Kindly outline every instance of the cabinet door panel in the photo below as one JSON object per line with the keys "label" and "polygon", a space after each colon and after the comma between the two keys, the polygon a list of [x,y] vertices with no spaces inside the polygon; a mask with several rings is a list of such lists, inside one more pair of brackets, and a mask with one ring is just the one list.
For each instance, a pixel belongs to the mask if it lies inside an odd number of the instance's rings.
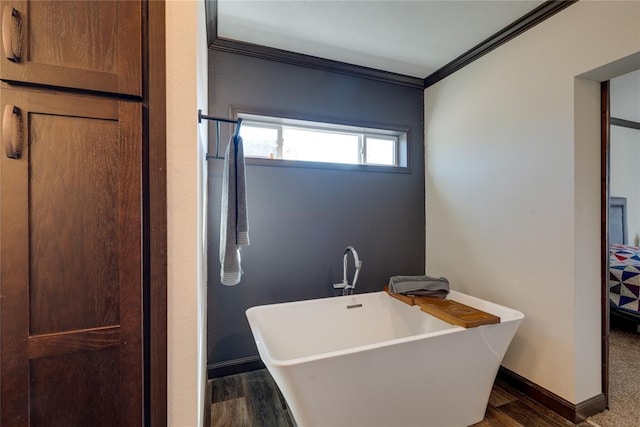
{"label": "cabinet door panel", "polygon": [[[118,323],[118,212],[115,208],[118,203],[118,159],[111,153],[114,149],[113,141],[117,141],[119,130],[118,121],[33,113],[29,116],[29,143],[30,263],[30,333],[38,334],[82,329]],[[80,209],[69,209],[68,204],[59,202],[70,198]],[[64,312],[50,309],[65,306]],[[91,259],[84,255],[91,254]]]}
{"label": "cabinet door panel", "polygon": [[141,27],[141,1],[82,1],[38,0],[34,1],[0,1],[2,17],[3,54],[0,60],[0,79],[7,81],[16,81],[141,96],[141,55],[142,50]]}
{"label": "cabinet door panel", "polygon": [[[0,110],[18,108],[10,137],[22,140],[20,158],[10,158],[2,151],[0,159],[0,402],[3,426],[142,425],[143,367],[142,326],[142,113],[140,104],[36,90],[18,90],[5,84],[0,87]],[[0,142],[4,145],[8,132],[3,132]]]}
{"label": "cabinet door panel", "polygon": [[[112,397],[119,394],[118,379],[120,373],[118,349],[67,354],[62,356],[30,360],[31,384],[30,397],[31,403],[30,426],[73,426],[110,427],[123,425],[119,417],[120,413],[117,401]],[[71,365],[75,369],[68,369]],[[62,394],[61,389],[66,390]]]}

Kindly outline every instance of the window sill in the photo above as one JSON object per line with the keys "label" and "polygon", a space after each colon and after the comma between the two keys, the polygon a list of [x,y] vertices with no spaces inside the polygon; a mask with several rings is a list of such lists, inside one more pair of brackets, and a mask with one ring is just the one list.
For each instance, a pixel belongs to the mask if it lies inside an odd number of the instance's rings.
{"label": "window sill", "polygon": [[407,167],[376,165],[349,164],[337,163],[290,160],[253,158],[247,157],[246,156],[245,161],[246,165],[277,167],[286,167],[335,170],[349,171],[368,172],[396,173],[405,174],[411,174],[411,169]]}

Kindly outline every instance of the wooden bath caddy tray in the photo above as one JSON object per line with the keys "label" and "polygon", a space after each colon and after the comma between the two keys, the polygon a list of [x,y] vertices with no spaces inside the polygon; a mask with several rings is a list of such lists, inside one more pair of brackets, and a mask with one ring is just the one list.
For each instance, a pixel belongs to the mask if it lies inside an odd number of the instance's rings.
{"label": "wooden bath caddy tray", "polygon": [[422,311],[449,323],[467,328],[475,327],[483,325],[500,323],[500,317],[485,312],[455,301],[448,299],[419,296],[408,296],[389,292],[387,285],[384,288],[388,295],[412,306],[419,305]]}

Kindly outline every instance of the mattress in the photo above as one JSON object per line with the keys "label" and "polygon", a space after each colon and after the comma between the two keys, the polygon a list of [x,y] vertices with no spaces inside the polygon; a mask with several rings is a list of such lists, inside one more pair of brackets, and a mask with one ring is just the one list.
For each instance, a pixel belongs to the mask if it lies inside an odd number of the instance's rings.
{"label": "mattress", "polygon": [[619,244],[612,244],[610,247],[610,276],[609,280],[610,296],[610,303],[612,308],[629,314],[640,316],[640,247],[631,246]]}

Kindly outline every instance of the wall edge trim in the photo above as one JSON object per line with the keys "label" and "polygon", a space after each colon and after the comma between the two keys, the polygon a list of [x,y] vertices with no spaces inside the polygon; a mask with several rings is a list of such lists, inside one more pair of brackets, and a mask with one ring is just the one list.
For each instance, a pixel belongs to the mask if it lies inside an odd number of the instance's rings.
{"label": "wall edge trim", "polygon": [[605,410],[606,408],[606,403],[605,394],[601,393],[576,405],[576,419],[575,423],[581,422],[585,420],[589,417]]}
{"label": "wall edge trim", "polygon": [[575,424],[583,421],[588,417],[602,411],[606,408],[605,395],[601,393],[577,404],[574,404],[548,390],[536,384],[503,366],[500,366],[498,373],[497,378],[513,387],[557,414]]}
{"label": "wall edge trim", "polygon": [[259,355],[255,355],[222,362],[212,363],[208,364],[207,368],[209,380],[220,377],[266,368]]}
{"label": "wall edge trim", "polygon": [[366,67],[288,51],[239,41],[221,38],[216,38],[209,48],[213,50],[259,58],[319,70],[326,71],[388,83],[419,89],[423,89],[423,79],[419,78]]}

